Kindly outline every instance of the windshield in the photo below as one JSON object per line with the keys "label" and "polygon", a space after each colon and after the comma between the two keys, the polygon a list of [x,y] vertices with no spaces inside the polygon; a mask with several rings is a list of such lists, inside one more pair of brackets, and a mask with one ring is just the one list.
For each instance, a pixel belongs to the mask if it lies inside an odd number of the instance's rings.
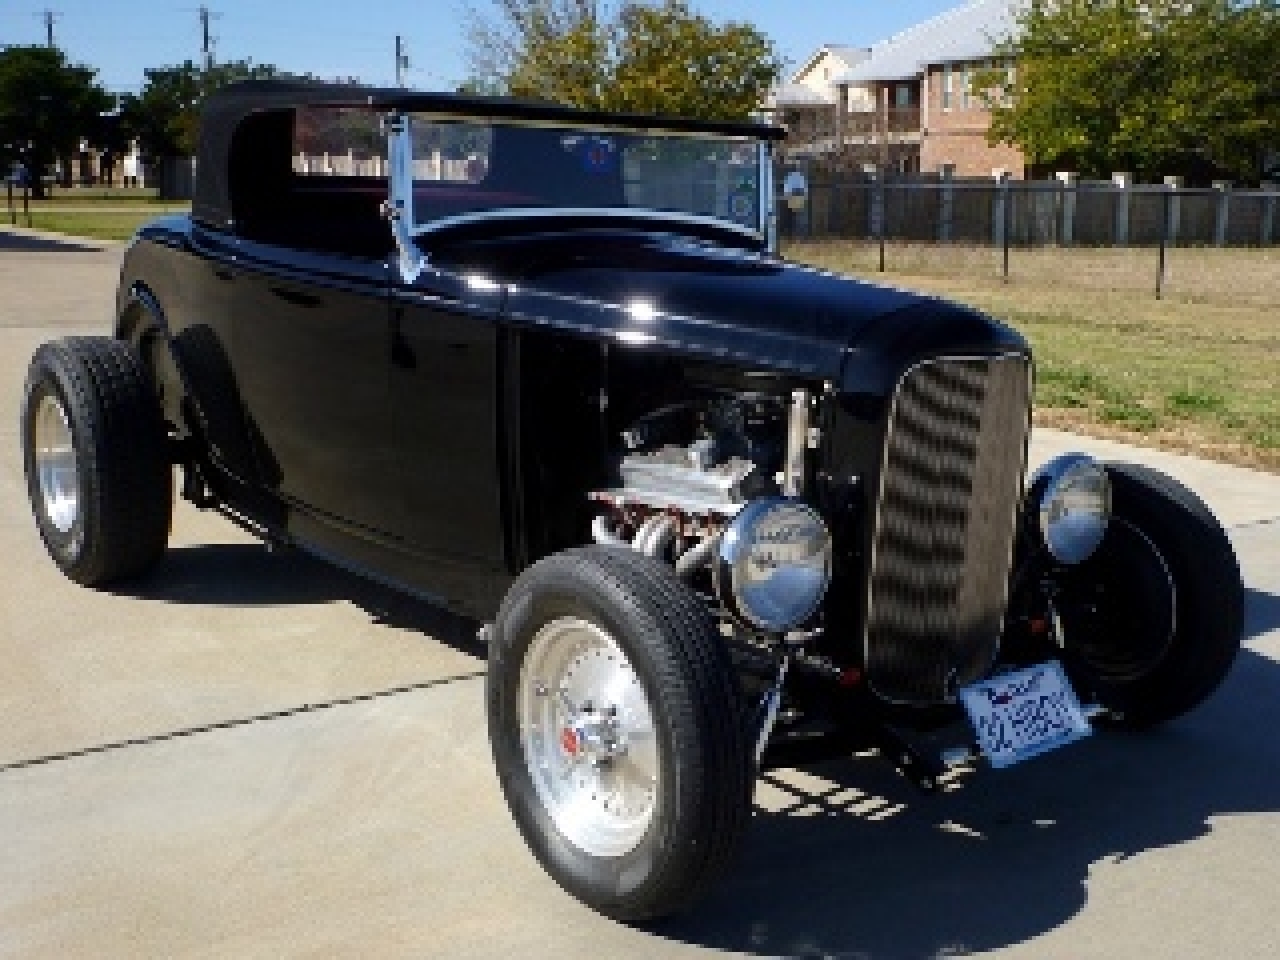
{"label": "windshield", "polygon": [[501,210],[541,208],[635,209],[714,218],[764,235],[761,205],[761,164],[765,153],[757,140],[630,132],[596,132],[572,128],[458,121],[414,114],[410,119],[413,148],[414,226],[421,229],[454,217]]}

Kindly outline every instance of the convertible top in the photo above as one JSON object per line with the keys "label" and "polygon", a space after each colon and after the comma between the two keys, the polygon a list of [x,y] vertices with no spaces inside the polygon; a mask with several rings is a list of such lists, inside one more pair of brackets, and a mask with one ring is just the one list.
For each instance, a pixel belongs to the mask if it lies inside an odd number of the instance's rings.
{"label": "convertible top", "polygon": [[[376,111],[401,111],[463,117],[631,131],[685,133],[781,140],[787,135],[784,129],[771,125],[706,121],[683,118],[580,110],[549,102],[461,94],[417,92],[405,89],[258,79],[230,85],[212,94],[203,106],[198,157],[198,174],[192,213],[196,219],[223,227],[233,224],[231,186],[232,145],[237,133],[250,118],[306,107],[365,108]],[[272,158],[271,135],[266,136],[257,160],[268,168],[288,158]]]}

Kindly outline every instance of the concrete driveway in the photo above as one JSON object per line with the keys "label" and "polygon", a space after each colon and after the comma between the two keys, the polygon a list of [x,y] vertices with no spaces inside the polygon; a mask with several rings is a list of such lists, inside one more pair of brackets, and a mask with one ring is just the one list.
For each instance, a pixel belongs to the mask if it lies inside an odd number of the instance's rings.
{"label": "concrete driveway", "polygon": [[179,505],[172,552],[153,578],[120,594],[80,589],[58,575],[38,541],[26,502],[16,427],[21,378],[31,350],[44,338],[107,330],[119,251],[36,243],[0,235],[0,718],[0,955],[28,957],[290,956],[659,957],[722,953],[825,957],[920,957],[986,953],[1032,957],[1260,957],[1280,954],[1280,677],[1280,477],[1045,432],[1034,438],[1037,459],[1067,445],[1152,463],[1181,476],[1230,524],[1249,587],[1247,648],[1221,694],[1195,714],[1153,736],[1102,736],[1004,773],[970,775],[951,793],[924,799],[872,757],[766,776],[760,784],[754,827],[738,869],[693,915],[644,931],[606,922],[569,899],[537,868],[511,824],[491,770],[482,714],[481,664],[471,625],[296,556],[269,554],[219,518]]}

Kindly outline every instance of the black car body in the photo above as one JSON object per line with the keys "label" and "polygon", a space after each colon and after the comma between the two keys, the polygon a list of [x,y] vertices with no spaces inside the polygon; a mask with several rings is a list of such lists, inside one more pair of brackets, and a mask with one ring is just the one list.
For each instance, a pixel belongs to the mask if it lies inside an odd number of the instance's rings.
{"label": "black car body", "polygon": [[[968,307],[786,263],[774,250],[773,128],[596,114],[504,100],[310,85],[248,84],[213,97],[204,115],[197,196],[191,215],[162,218],[141,230],[124,256],[114,337],[135,354],[164,424],[166,458],[183,466],[185,495],[259,532],[492,624],[490,725],[504,788],[531,845],[558,880],[588,903],[619,916],[647,916],[681,906],[725,861],[721,851],[682,861],[698,831],[740,829],[753,765],[792,749],[877,744],[920,785],[933,787],[947,759],[976,757],[959,705],[963,691],[1000,672],[1057,657],[1074,687],[1098,709],[1152,723],[1190,708],[1217,685],[1239,640],[1238,595],[1201,614],[1174,608],[1183,545],[1147,507],[1151,483],[1132,471],[1068,457],[1023,489],[1033,371],[1028,343],[1009,327]],[[530,773],[545,684],[527,681],[529,648],[571,678],[581,658],[560,662],[545,633],[564,620],[578,644],[642,664],[656,632],[710,716],[687,721],[722,783],[699,788],[721,798],[674,840],[654,838],[679,804],[655,771],[638,803],[655,819],[615,850],[611,821],[581,841],[556,811],[558,785]],[[602,784],[626,762],[627,733],[588,699],[567,703],[548,722],[562,762],[588,762]],[[33,372],[29,475],[34,505],[53,554],[75,578],[75,519],[54,524],[40,431],[57,425]],[[646,716],[659,731],[653,770],[679,770],[680,726],[641,665]],[[1213,663],[1171,667],[1179,614],[1212,627]],[[1213,539],[1227,583],[1235,561],[1198,500],[1161,491]],[[624,614],[596,608],[588,585],[608,582]],[[728,694],[693,661],[710,657],[735,676]],[[918,739],[960,729],[949,753]],[[647,880],[623,882],[646,849]],[[525,623],[540,604],[563,615]],[[1120,576],[1139,581],[1100,598]],[[78,445],[76,415],[61,420]]]}

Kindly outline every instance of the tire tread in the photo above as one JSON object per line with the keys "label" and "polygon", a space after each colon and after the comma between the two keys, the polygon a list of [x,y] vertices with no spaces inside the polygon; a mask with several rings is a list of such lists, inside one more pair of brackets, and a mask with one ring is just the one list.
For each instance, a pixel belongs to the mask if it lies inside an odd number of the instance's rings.
{"label": "tire tread", "polygon": [[[153,565],[164,551],[169,536],[173,503],[171,467],[166,453],[164,421],[141,359],[130,344],[105,337],[72,337],[42,345],[33,356],[27,380],[23,419],[25,441],[31,398],[40,385],[53,385],[65,399],[81,466],[81,513],[83,548],[69,555],[58,547],[44,527],[41,531],[56,561],[70,578],[89,587],[140,575]],[[33,477],[27,481],[36,510],[38,491]]]}

